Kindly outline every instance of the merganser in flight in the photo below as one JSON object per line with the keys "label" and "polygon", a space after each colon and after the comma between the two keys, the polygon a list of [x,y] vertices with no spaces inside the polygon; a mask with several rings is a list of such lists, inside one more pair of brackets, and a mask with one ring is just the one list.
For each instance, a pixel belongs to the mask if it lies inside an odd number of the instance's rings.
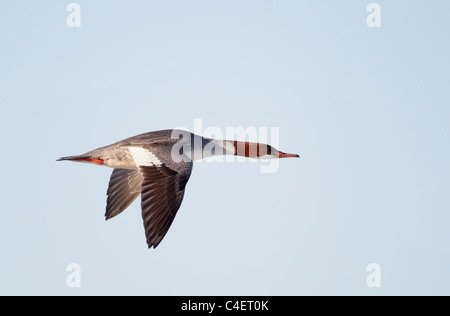
{"label": "merganser in flight", "polygon": [[114,168],[109,182],[109,186],[107,191],[106,220],[114,217],[124,211],[141,193],[141,202],[142,214],[148,247],[157,247],[168,231],[182,202],[186,185],[190,177],[194,161],[211,156],[222,155],[234,155],[252,158],[271,159],[293,157],[300,157],[296,154],[288,154],[280,151],[267,144],[226,140],[218,140],[206,138],[186,131],[171,129],[151,132],[131,137],[108,146],[102,147],[77,156],[61,157],[58,161],[67,160],[71,161],[92,163]]}

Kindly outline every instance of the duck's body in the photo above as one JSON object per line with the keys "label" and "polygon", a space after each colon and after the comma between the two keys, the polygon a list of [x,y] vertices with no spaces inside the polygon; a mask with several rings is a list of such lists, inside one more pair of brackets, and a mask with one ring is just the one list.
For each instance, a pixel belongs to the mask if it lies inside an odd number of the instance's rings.
{"label": "duck's body", "polygon": [[87,162],[114,168],[109,184],[106,211],[105,216],[107,220],[117,215],[123,211],[141,194],[141,206],[148,247],[157,247],[167,232],[181,204],[184,194],[186,184],[189,179],[194,161],[211,156],[220,155],[235,155],[253,158],[273,158],[298,157],[298,155],[284,153],[266,144],[210,139],[183,130],[161,130],[147,133],[128,138],[113,144],[93,150],[82,155],[63,157],[58,160],[66,160],[82,162]]}

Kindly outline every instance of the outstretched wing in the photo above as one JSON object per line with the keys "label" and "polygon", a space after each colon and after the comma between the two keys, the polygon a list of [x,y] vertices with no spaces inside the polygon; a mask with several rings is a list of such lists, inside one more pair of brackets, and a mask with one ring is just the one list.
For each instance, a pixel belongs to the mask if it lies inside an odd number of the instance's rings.
{"label": "outstretched wing", "polygon": [[156,248],[166,234],[172,223],[184,197],[185,187],[191,174],[193,164],[190,160],[175,162],[172,160],[170,154],[171,146],[160,146],[156,149],[142,147],[130,147],[130,152],[138,167],[142,177],[141,202],[142,214],[148,247],[152,247]]}
{"label": "outstretched wing", "polygon": [[142,176],[139,169],[121,169],[115,168],[111,176],[107,193],[108,196],[105,217],[107,220],[119,214],[127,208],[137,197],[141,193],[142,181]]}
{"label": "outstretched wing", "polygon": [[151,166],[143,166],[140,168],[143,177],[141,201],[142,214],[148,247],[152,247],[156,248],[164,237],[170,227],[181,204],[184,196],[185,187],[190,175],[191,167],[187,173],[179,173],[163,165],[159,167]]}

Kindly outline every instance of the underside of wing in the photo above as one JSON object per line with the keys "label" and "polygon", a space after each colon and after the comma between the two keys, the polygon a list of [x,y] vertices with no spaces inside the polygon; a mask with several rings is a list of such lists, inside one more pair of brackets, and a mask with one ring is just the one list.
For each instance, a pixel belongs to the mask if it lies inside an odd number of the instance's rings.
{"label": "underside of wing", "polygon": [[[191,174],[193,163],[188,157],[177,162],[172,159],[172,152],[173,142],[168,141],[155,144],[146,145],[140,144],[128,147],[129,152],[135,163],[137,169],[126,174],[125,171],[117,171],[117,179],[112,176],[110,185],[112,192],[118,196],[112,196],[111,201],[112,208],[111,215],[113,216],[119,213],[124,209],[124,205],[128,206],[140,192],[141,194],[141,202],[142,214],[147,242],[149,248],[156,248],[164,237],[171,225],[180,206],[183,199],[186,184]],[[115,188],[126,187],[127,183],[129,196],[124,193],[116,193]],[[139,176],[135,175],[139,172]],[[118,191],[126,191],[122,189]]]}
{"label": "underside of wing", "polygon": [[111,176],[107,193],[108,196],[105,216],[107,220],[119,214],[127,208],[137,197],[141,193],[142,179],[141,173],[139,169],[119,169],[115,168]]}
{"label": "underside of wing", "polygon": [[148,247],[152,247],[156,248],[166,234],[170,227],[180,206],[184,196],[185,186],[190,176],[192,165],[192,161],[184,173],[179,173],[163,165],[159,166],[140,166],[143,178],[141,200],[142,214]]}

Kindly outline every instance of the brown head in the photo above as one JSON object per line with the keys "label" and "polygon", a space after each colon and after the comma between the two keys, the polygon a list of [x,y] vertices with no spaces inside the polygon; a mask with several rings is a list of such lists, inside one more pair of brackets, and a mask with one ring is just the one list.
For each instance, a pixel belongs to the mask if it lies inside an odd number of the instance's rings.
{"label": "brown head", "polygon": [[294,157],[296,158],[301,157],[297,154],[291,154],[282,152],[271,146],[267,144],[247,142],[233,141],[233,145],[235,150],[234,155],[238,156],[242,156],[252,158],[266,159],[285,158]]}

